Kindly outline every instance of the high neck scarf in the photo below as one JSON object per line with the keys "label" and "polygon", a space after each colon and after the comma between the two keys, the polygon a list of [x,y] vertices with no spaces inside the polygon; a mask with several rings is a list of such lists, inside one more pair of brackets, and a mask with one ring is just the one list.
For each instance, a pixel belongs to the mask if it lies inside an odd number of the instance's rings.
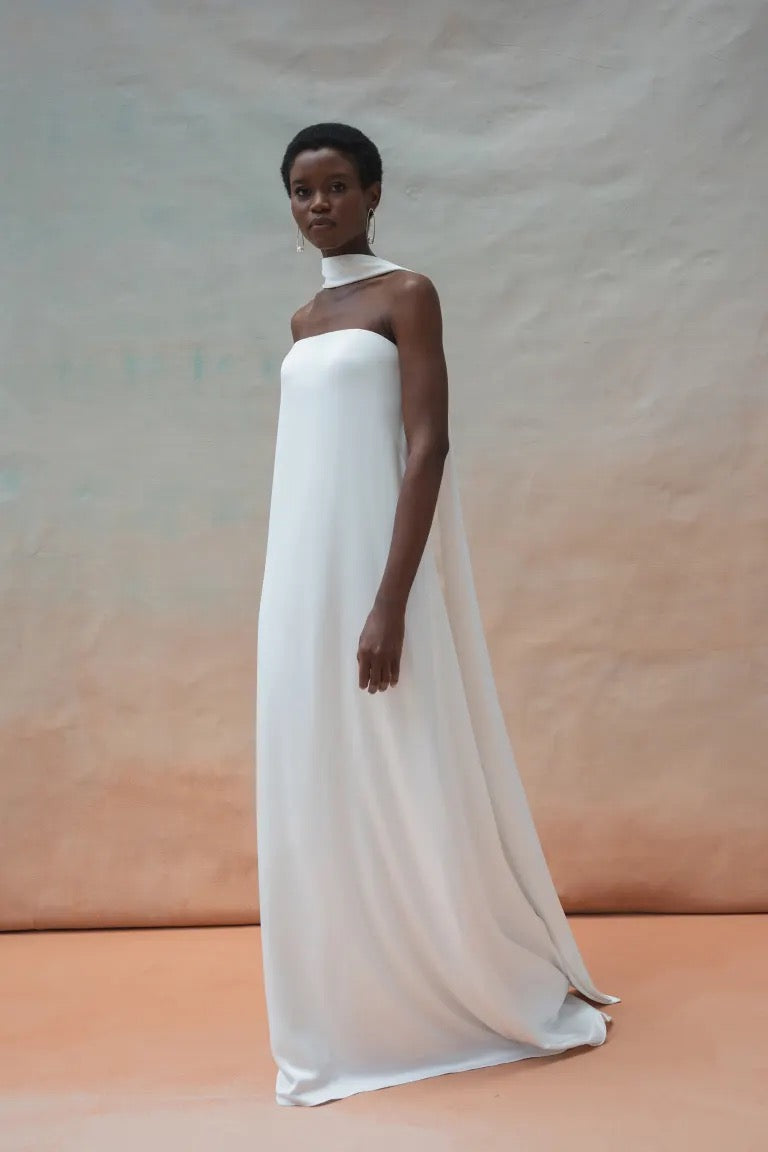
{"label": "high neck scarf", "polygon": [[321,258],[321,268],[324,288],[333,288],[401,269],[400,266],[371,254],[351,253]]}

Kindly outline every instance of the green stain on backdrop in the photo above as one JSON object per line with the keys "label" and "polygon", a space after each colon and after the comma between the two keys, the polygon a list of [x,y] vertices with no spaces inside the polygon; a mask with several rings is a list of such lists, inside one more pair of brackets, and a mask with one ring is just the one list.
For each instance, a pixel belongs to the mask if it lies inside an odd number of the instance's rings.
{"label": "green stain on backdrop", "polygon": [[0,502],[7,502],[13,500],[19,495],[21,480],[19,471],[15,468],[7,467],[0,470]]}
{"label": "green stain on backdrop", "polygon": [[124,369],[129,383],[133,385],[136,381],[138,372],[138,366],[137,357],[132,353],[125,353],[123,359]]}

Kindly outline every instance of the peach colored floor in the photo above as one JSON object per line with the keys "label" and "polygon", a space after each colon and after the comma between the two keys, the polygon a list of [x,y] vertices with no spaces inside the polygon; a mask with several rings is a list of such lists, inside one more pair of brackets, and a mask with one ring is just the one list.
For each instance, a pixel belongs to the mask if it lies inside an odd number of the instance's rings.
{"label": "peach colored floor", "polygon": [[575,918],[576,936],[600,986],[623,995],[605,1046],[498,1068],[449,1076],[357,1097],[316,1109],[278,1108],[273,1102],[274,1072],[268,1049],[260,973],[260,939],[257,927],[5,934],[0,937],[0,1148],[3,1152],[271,1152],[486,1152],[711,1152],[766,1152],[768,1141],[768,916],[618,916]]}

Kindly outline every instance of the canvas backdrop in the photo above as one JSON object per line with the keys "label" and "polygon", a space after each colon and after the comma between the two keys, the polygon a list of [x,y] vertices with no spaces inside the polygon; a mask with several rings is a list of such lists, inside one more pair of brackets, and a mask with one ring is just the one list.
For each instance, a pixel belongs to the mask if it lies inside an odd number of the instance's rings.
{"label": "canvas backdrop", "polygon": [[[254,769],[255,646],[282,357],[290,346],[289,314],[319,287],[318,255],[294,253],[295,230],[277,172],[285,143],[305,124],[329,118],[355,123],[376,140],[386,165],[376,253],[431,275],[443,299],[455,452],[481,607],[511,738],[557,886],[569,910],[766,910],[768,906],[768,376],[768,120],[768,6],[760,0],[669,2],[439,2],[114,0],[110,3],[1,0],[0,222],[0,927],[239,923],[257,917]],[[297,652],[296,692],[310,692]]]}

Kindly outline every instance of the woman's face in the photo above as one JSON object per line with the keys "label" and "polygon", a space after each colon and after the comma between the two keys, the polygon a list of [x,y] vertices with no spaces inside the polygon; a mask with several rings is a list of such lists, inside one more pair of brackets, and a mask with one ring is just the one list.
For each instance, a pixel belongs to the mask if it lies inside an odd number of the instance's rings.
{"label": "woman's face", "polygon": [[362,190],[355,163],[342,153],[330,148],[304,151],[296,156],[290,171],[290,197],[292,214],[303,235],[326,255],[367,248],[366,234],[368,211],[377,207],[380,197],[381,187],[379,181]]}

